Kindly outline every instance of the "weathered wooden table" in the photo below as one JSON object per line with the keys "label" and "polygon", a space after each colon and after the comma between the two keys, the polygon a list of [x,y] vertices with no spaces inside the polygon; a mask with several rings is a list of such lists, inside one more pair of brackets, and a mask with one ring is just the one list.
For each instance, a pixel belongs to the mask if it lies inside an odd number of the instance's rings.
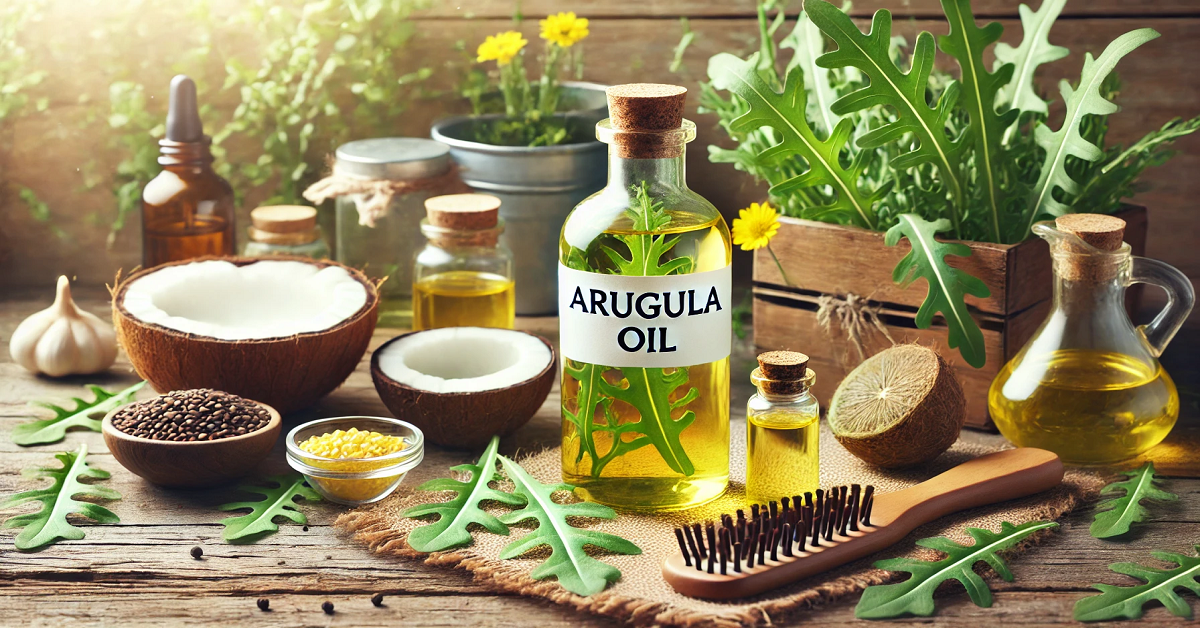
{"label": "weathered wooden table", "polygon": [[[253,626],[585,626],[613,624],[608,620],[582,615],[547,603],[489,592],[466,573],[371,554],[330,525],[343,508],[327,503],[303,506],[311,521],[307,528],[282,524],[279,532],[251,545],[227,545],[220,540],[222,514],[213,507],[240,497],[230,489],[188,491],[159,489],[124,470],[107,452],[99,433],[71,432],[63,443],[25,448],[12,444],[8,433],[32,414],[26,403],[31,400],[68,400],[87,382],[120,388],[137,380],[124,358],[105,376],[57,380],[31,376],[8,359],[7,340],[22,317],[47,305],[48,295],[7,295],[0,308],[0,494],[4,496],[35,485],[20,476],[20,469],[54,462],[51,454],[87,443],[93,464],[113,474],[108,484],[124,496],[109,506],[122,518],[118,525],[87,525],[85,540],[61,542],[34,554],[12,549],[12,529],[0,536],[0,626],[188,626],[192,625]],[[936,618],[891,623],[895,625],[982,626],[1071,624],[1072,607],[1093,582],[1132,583],[1107,570],[1107,564],[1119,561],[1149,562],[1152,548],[1189,553],[1200,540],[1200,479],[1171,479],[1168,487],[1182,497],[1179,503],[1155,506],[1150,521],[1125,542],[1103,542],[1089,537],[1090,509],[1081,509],[1064,520],[1061,531],[1036,549],[1009,561],[1017,580],[1009,584],[993,578],[994,607],[975,607],[956,582],[942,588]],[[344,386],[314,408],[285,420],[285,429],[309,418],[350,414],[387,414],[372,387],[365,360]],[[556,390],[530,424],[503,442],[502,452],[508,455],[555,443],[560,434]],[[776,622],[836,626],[853,623],[853,598]],[[423,464],[405,481],[417,483],[444,473],[449,465],[472,461],[473,455],[430,446]],[[1200,458],[1194,398],[1185,399],[1186,416],[1173,438],[1173,447]],[[734,413],[741,416],[748,390],[746,379],[751,350],[743,345],[736,355]],[[1148,625],[1183,624],[1161,607],[1153,607],[1143,621]],[[282,440],[260,473],[286,471]],[[528,319],[519,325],[554,336],[553,319]],[[107,319],[107,305],[99,294],[81,303]],[[271,599],[270,612],[260,612],[254,603],[259,596]],[[995,440],[998,436],[965,431],[964,439]],[[374,608],[369,598],[378,591],[386,596],[383,608]],[[381,329],[372,343],[372,350],[393,334]],[[188,554],[195,545],[204,548],[203,560],[195,560]],[[333,616],[321,612],[324,600],[336,605]]]}

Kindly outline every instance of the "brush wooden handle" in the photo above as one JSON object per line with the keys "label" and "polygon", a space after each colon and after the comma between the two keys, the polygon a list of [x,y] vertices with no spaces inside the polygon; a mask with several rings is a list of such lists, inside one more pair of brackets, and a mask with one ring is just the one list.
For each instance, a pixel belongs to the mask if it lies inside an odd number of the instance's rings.
{"label": "brush wooden handle", "polygon": [[836,534],[832,543],[823,541],[821,546],[808,548],[792,557],[783,556],[738,573],[712,574],[687,566],[681,554],[674,554],[666,559],[663,566],[663,576],[671,586],[684,595],[710,599],[731,599],[752,596],[823,572],[881,550],[901,540],[915,528],[952,512],[1026,496],[1052,488],[1061,482],[1064,470],[1061,460],[1052,452],[1031,448],[1020,448],[993,453],[970,460],[918,485],[893,493],[875,494],[870,525],[844,535]]}

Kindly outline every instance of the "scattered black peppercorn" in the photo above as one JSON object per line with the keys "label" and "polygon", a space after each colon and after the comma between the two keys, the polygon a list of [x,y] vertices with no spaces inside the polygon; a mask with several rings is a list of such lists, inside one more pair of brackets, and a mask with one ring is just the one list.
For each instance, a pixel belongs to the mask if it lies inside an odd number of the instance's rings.
{"label": "scattered black peppercorn", "polygon": [[199,546],[195,546],[190,550],[190,554],[194,559],[199,560],[203,557],[203,549]]}
{"label": "scattered black peppercorn", "polygon": [[302,529],[306,532],[309,531],[309,527],[306,525],[304,525]]}
{"label": "scattered black peppercorn", "polygon": [[268,611],[270,603],[268,598],[259,598],[257,601],[257,607],[262,611]]}
{"label": "scattered black peppercorn", "polygon": [[329,601],[324,601],[321,607],[325,613],[330,615],[334,614],[334,607],[333,603]]}
{"label": "scattered black peppercorn", "polygon": [[371,599],[372,604],[377,607],[381,607],[383,604],[384,597],[382,593],[375,593]]}

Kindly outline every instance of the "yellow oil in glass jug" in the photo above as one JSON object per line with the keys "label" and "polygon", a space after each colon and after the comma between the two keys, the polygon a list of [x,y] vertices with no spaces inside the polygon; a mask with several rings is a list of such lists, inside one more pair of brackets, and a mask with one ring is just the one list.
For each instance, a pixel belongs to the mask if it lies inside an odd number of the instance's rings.
{"label": "yellow oil in glass jug", "polygon": [[[1190,281],[1180,271],[1164,263],[1132,256],[1129,245],[1122,243],[1125,222],[1109,215],[1069,214],[1051,222],[1038,223],[1032,230],[1050,243],[1055,281],[1051,313],[1024,348],[1000,371],[989,390],[989,411],[1000,432],[1015,445],[1043,448],[1057,453],[1065,462],[1076,464],[1103,464],[1131,458],[1158,444],[1172,429],[1179,415],[1178,390],[1157,359],[1192,310],[1194,296]],[[1150,324],[1135,328],[1124,309],[1125,289],[1134,282],[1161,286],[1168,294],[1168,305]]]}

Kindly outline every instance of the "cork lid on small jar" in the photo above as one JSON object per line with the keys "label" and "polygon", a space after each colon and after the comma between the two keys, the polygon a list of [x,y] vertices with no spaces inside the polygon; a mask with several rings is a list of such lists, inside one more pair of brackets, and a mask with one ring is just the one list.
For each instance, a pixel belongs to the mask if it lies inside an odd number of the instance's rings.
{"label": "cork lid on small jar", "polygon": [[1121,248],[1126,224],[1124,220],[1111,215],[1076,213],[1061,216],[1055,219],[1055,226],[1061,231],[1075,235],[1091,246],[1103,251],[1115,251]]}
{"label": "cork lid on small jar", "polygon": [[667,133],[684,127],[683,113],[687,92],[685,87],[666,84],[635,83],[613,86],[606,89],[609,108],[609,123],[614,131],[613,142],[620,157],[638,159],[656,159],[676,157],[682,154],[683,142]]}
{"label": "cork lid on small jar", "polygon": [[279,205],[275,206],[262,206],[250,211],[251,225],[248,231],[251,240],[267,244],[288,245],[304,244],[315,241],[320,237],[317,226],[317,211],[314,207],[294,205]]}
{"label": "cork lid on small jar", "polygon": [[792,395],[801,393],[812,383],[813,373],[807,367],[810,358],[802,353],[791,351],[772,351],[758,355],[759,368],[755,369],[750,379],[765,393],[775,395]]}
{"label": "cork lid on small jar", "polygon": [[436,244],[446,244],[451,242],[462,245],[485,246],[495,246],[498,241],[500,220],[498,212],[501,202],[499,198],[485,194],[467,193],[431,197],[425,201],[427,216],[426,223],[430,228],[425,230],[427,237]]}

